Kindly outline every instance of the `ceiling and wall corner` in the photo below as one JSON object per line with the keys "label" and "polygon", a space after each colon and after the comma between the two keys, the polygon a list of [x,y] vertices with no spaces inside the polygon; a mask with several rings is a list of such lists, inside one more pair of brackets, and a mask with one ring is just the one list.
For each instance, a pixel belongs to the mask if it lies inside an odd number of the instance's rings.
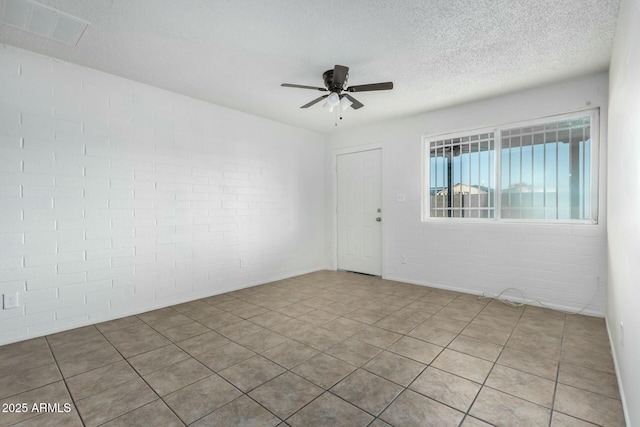
{"label": "ceiling and wall corner", "polygon": [[[607,69],[614,35],[619,0],[543,0],[534,2],[450,0],[322,1],[191,1],[188,5],[170,0],[130,1],[40,0],[42,4],[87,21],[89,25],[77,46],[73,47],[0,24],[0,42],[8,44],[252,114],[323,133],[329,133],[515,91]],[[350,66],[350,85],[392,80],[395,85],[393,91],[362,93],[358,99],[366,106],[358,111],[348,109],[336,128],[333,116],[320,107],[300,110],[299,106],[313,99],[314,92],[280,87],[283,81],[322,87],[322,73],[337,64]]]}
{"label": "ceiling and wall corner", "polygon": [[[582,313],[603,317],[606,311],[606,176],[608,75],[606,71],[501,96],[329,135],[327,146],[327,188],[332,188],[331,158],[335,153],[376,143],[383,149],[383,208],[385,213],[383,233],[383,269],[386,278],[476,294],[486,293],[496,295],[510,287],[509,297],[572,312],[586,307]],[[600,108],[599,221],[597,225],[499,222],[491,221],[454,221],[450,222],[422,221],[423,161],[421,137],[481,128],[555,114],[594,108]],[[329,230],[334,229],[335,215],[329,214]],[[330,235],[330,243],[335,246],[335,238]]]}
{"label": "ceiling and wall corner", "polygon": [[0,243],[0,295],[17,297],[17,307],[0,309],[0,345],[71,329],[325,268],[325,207],[324,164],[325,137],[317,133],[237,111],[10,46],[0,44]]}
{"label": "ceiling and wall corner", "polygon": [[[75,47],[0,24],[0,43],[71,62],[49,62],[28,53],[7,64],[0,61],[0,72],[23,76],[37,84],[6,101],[15,104],[0,117],[2,125],[15,124],[17,110],[29,109],[26,122],[16,123],[29,131],[36,148],[29,153],[30,170],[43,166],[44,175],[56,175],[57,162],[44,162],[36,152],[42,149],[65,149],[65,144],[45,143],[37,132],[75,131],[65,120],[81,113],[71,96],[64,104],[67,117],[61,122],[36,119],[56,99],[47,92],[47,79],[54,78],[68,94],[80,75],[94,83],[86,86],[84,97],[92,116],[84,129],[98,133],[113,130],[103,117],[105,97],[114,96],[116,113],[127,115],[131,91],[150,96],[138,118],[141,122],[138,174],[147,176],[145,155],[153,155],[153,162],[186,161],[175,154],[182,149],[162,138],[151,143],[147,120],[167,131],[158,121],[167,111],[149,115],[156,97],[194,113],[175,117],[187,134],[196,133],[195,145],[209,143],[203,131],[214,130],[213,138],[235,162],[233,141],[251,153],[247,147],[302,150],[294,156],[278,158],[267,166],[293,165],[299,157],[315,167],[308,172],[302,164],[292,172],[323,193],[328,186],[313,179],[314,174],[327,177],[332,173],[315,163],[321,155],[323,138],[313,132],[325,134],[331,148],[385,139],[398,145],[386,162],[414,162],[383,185],[388,198],[401,191],[409,196],[405,205],[392,207],[388,215],[410,224],[420,183],[406,178],[420,169],[413,151],[401,152],[409,136],[415,140],[427,129],[419,122],[428,117],[441,128],[459,125],[455,112],[471,113],[471,121],[487,116],[483,108],[499,107],[502,117],[523,113],[516,101],[532,102],[524,109],[532,114],[541,105],[559,110],[582,102],[583,89],[596,97],[606,97],[606,81],[617,24],[619,0],[457,1],[386,0],[324,1],[192,1],[188,6],[171,0],[131,1],[40,0],[42,4],[90,23]],[[637,341],[638,320],[632,303],[637,292],[627,286],[634,280],[633,244],[624,238],[636,234],[633,222],[618,210],[608,237],[609,262],[618,253],[609,275],[609,325],[628,402],[638,400]],[[94,310],[109,296],[126,303],[127,290],[89,288],[91,306],[80,312],[74,306],[89,271],[95,286],[103,284],[100,258],[85,261],[88,272],[66,271],[67,278],[83,276],[82,283],[59,299],[50,288],[39,289],[31,302],[37,310],[26,315],[35,327],[30,333],[23,319],[6,317],[0,340],[7,342],[50,331],[51,312],[63,313],[56,330],[74,327],[104,315]],[[637,42],[638,0],[622,0],[624,16],[616,45],[611,77],[614,145],[632,150],[636,119],[626,121],[638,102],[624,93],[638,86],[631,77],[637,68]],[[323,72],[339,63],[350,67],[349,85],[393,80],[394,91],[361,94],[364,109],[346,112],[338,127],[320,106],[303,111],[298,107],[312,99],[314,92],[279,87],[282,81],[321,86]],[[329,205],[308,195],[296,179],[284,179],[290,185],[284,199],[296,218],[280,225],[285,240],[310,244],[299,224],[311,213],[310,224],[321,242],[328,213],[317,214]],[[127,271],[127,265],[142,264],[144,294],[124,308],[130,312],[151,306],[155,297],[165,302],[202,271],[185,269],[164,277],[157,290],[144,284],[156,272],[149,268],[147,254],[124,256],[117,272]],[[329,255],[315,244],[313,256],[306,257],[297,250],[293,266],[286,263],[286,244],[282,253],[272,259],[249,258],[262,278],[313,268]],[[2,270],[13,270],[18,283],[27,275],[37,283],[46,284],[52,263],[73,264],[73,255],[33,253],[35,265],[18,265],[15,256],[3,257]],[[579,241],[592,241],[594,262],[589,273],[595,276],[603,271],[601,242],[607,237],[604,220],[591,235],[581,236],[578,227],[565,230]],[[625,174],[637,169],[631,155],[612,158],[612,186],[628,181]],[[114,149],[91,148],[101,156],[113,156],[114,164],[128,163],[129,149],[118,143]],[[171,193],[191,193],[175,181],[175,168],[162,167],[159,173]],[[22,251],[52,247],[52,239],[40,239],[37,244],[14,237],[12,245]],[[94,69],[210,103],[201,103],[98,73]],[[614,191],[609,212],[638,203]],[[185,244],[177,243],[174,249],[160,251],[162,259],[177,260],[184,256]],[[83,222],[97,240],[105,231],[98,217]],[[71,184],[67,190],[44,190],[30,202],[36,210],[39,196],[75,194]],[[249,139],[257,134],[252,128],[270,133],[268,147]],[[386,253],[394,263],[403,242],[394,239]],[[22,160],[4,156],[1,164],[13,173]],[[229,273],[235,284],[247,284],[247,271]],[[95,194],[104,194],[99,174],[90,183]],[[205,125],[207,118],[194,112],[200,108],[217,117],[215,123]],[[24,232],[46,236],[34,220]],[[623,349],[617,327],[624,320],[627,336]],[[548,96],[550,87],[567,91],[567,98]],[[92,247],[101,256],[112,256],[111,248]],[[273,121],[307,129],[309,133],[277,125]],[[106,172],[98,159],[90,165],[100,173]],[[298,141],[310,141],[312,148],[295,148]],[[479,230],[480,238],[492,239],[491,230]],[[221,269],[238,267],[231,257]],[[186,224],[166,224],[177,230],[185,231]],[[82,164],[63,153],[69,165]],[[241,114],[209,105],[214,104],[249,114]],[[115,120],[116,133],[127,123]],[[78,219],[60,217],[68,226]],[[214,248],[218,257],[227,255],[224,249]],[[237,250],[243,257],[248,246],[240,245]],[[115,93],[105,94],[104,88],[118,87]],[[151,213],[161,218],[167,211],[157,210]],[[39,181],[16,183],[37,187]],[[54,214],[74,215],[74,209]],[[118,242],[126,242],[126,236],[114,236]],[[115,221],[129,228],[124,217]],[[119,211],[132,208],[123,201]],[[226,170],[231,175],[251,172]],[[518,238],[518,230],[504,238]],[[68,238],[62,246],[78,243]],[[73,177],[59,180],[73,184]]]}

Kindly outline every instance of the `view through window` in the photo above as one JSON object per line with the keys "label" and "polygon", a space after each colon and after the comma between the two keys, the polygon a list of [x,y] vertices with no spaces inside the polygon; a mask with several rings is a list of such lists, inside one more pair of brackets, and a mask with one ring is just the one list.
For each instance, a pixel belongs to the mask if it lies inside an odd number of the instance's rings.
{"label": "view through window", "polygon": [[593,178],[595,163],[593,153],[597,144],[593,141],[592,126],[597,114],[596,110],[579,114],[558,116],[516,125],[505,125],[489,131],[468,133],[449,137],[425,140],[425,211],[428,217],[483,218],[531,220],[549,220],[595,222],[597,218],[592,203],[596,203],[593,193],[595,185]]}

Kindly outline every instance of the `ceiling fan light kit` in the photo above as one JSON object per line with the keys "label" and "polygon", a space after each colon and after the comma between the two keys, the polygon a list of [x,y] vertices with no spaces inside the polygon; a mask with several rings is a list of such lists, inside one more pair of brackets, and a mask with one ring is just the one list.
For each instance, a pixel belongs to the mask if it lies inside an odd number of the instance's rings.
{"label": "ceiling fan light kit", "polygon": [[345,97],[344,96],[340,99],[340,103],[342,111],[344,111],[353,105],[353,102],[352,102]]}
{"label": "ceiling fan light kit", "polygon": [[309,89],[325,92],[331,92],[327,95],[323,95],[300,107],[301,108],[308,108],[321,101],[326,100],[322,107],[333,113],[335,107],[340,105],[340,110],[344,111],[350,107],[357,110],[365,106],[363,104],[347,93],[341,92],[359,92],[385,90],[389,90],[393,89],[393,82],[388,82],[360,85],[345,87],[347,81],[349,76],[349,67],[339,65],[335,65],[334,69],[328,70],[323,73],[324,88],[312,86],[286,83],[280,85],[286,87]]}
{"label": "ceiling fan light kit", "polygon": [[332,92],[326,99],[325,103],[322,108],[328,109],[332,113],[335,106],[336,107],[341,101],[340,102],[340,97],[337,92]]}

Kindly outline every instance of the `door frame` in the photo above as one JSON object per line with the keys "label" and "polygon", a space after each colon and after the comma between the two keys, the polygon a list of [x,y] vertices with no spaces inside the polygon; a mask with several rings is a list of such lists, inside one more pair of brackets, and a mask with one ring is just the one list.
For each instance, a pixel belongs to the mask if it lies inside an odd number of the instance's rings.
{"label": "door frame", "polygon": [[386,210],[384,194],[384,151],[382,143],[374,143],[370,144],[362,145],[332,150],[331,154],[331,171],[333,196],[331,199],[330,216],[331,220],[331,269],[337,271],[338,269],[338,256],[337,251],[338,247],[338,221],[337,217],[338,193],[338,155],[354,154],[367,151],[380,150],[380,156],[381,162],[380,166],[381,180],[380,186],[381,198],[382,219],[381,226],[381,277],[385,278],[385,258],[386,252],[385,247],[385,220]]}

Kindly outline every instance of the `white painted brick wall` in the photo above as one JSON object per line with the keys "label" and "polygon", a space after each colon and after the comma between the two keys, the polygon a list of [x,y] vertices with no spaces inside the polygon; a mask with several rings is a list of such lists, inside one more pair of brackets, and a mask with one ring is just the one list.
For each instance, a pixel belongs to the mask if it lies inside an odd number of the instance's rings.
{"label": "white painted brick wall", "polygon": [[640,300],[640,287],[637,282],[640,275],[640,224],[638,220],[637,210],[640,205],[640,102],[638,95],[640,91],[640,25],[640,4],[636,1],[621,0],[618,22],[610,66],[610,127],[609,136],[611,150],[608,159],[610,167],[608,178],[608,196],[609,221],[607,227],[608,237],[609,285],[607,313],[607,324],[625,418],[628,426],[640,425],[640,367],[639,361],[640,337],[640,312],[637,305]]}
{"label": "white painted brick wall", "polygon": [[325,192],[324,137],[319,135],[227,109],[8,46],[0,45],[0,293],[19,291],[20,308],[0,311],[0,344],[64,330],[326,267],[324,210]]}
{"label": "white painted brick wall", "polygon": [[[472,293],[496,295],[509,288],[504,296],[533,303],[543,302],[546,306],[576,311],[588,305],[584,313],[601,316],[605,315],[607,278],[606,217],[607,73],[601,73],[548,86],[393,121],[330,136],[327,148],[327,187],[334,188],[336,154],[374,145],[383,148],[383,275],[387,278]],[[484,127],[600,106],[599,225],[486,223],[457,221],[422,222],[422,135],[434,135]],[[331,195],[327,209],[330,250],[335,252],[335,195]],[[406,202],[397,202],[397,193],[406,195]]]}

